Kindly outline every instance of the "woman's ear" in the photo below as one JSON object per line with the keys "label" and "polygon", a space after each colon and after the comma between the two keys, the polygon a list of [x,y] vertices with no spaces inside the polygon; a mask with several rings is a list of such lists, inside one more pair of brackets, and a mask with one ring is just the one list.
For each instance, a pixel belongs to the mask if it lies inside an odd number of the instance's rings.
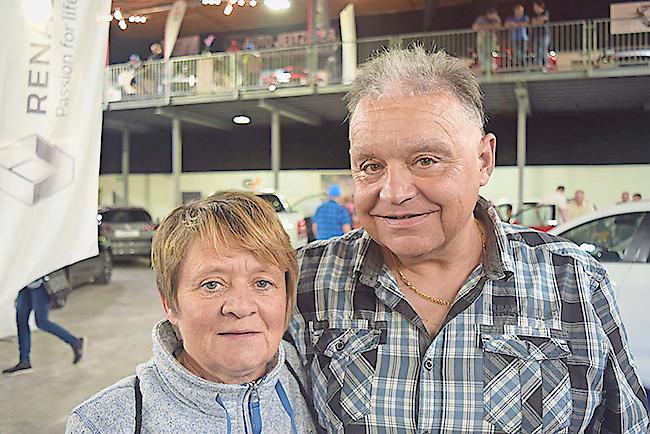
{"label": "woman's ear", "polygon": [[165,313],[166,318],[170,321],[170,323],[176,326],[178,322],[178,317],[176,313],[174,308],[170,306],[166,297],[161,293],[159,293],[163,309]]}

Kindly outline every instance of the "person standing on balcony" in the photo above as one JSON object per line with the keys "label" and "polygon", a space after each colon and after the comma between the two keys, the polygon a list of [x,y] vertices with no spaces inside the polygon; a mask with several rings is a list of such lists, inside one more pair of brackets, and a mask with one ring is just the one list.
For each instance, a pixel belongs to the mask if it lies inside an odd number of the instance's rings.
{"label": "person standing on balcony", "polygon": [[509,63],[511,66],[522,67],[526,65],[526,58],[528,47],[528,30],[527,28],[530,22],[529,17],[525,13],[523,4],[517,2],[513,9],[513,15],[506,20],[505,27],[510,29],[510,37],[512,53],[512,57]]}
{"label": "person standing on balcony", "polygon": [[550,43],[550,35],[549,26],[550,14],[542,0],[533,1],[533,9],[534,15],[531,20],[531,24],[534,26],[533,31],[534,36],[535,58],[535,62],[537,66],[542,68],[546,73],[548,51]]}
{"label": "person standing on balcony", "polygon": [[349,211],[339,203],[341,192],[339,185],[333,185],[329,187],[328,196],[328,201],[320,205],[313,217],[312,230],[314,235],[317,240],[325,240],[342,235],[350,231],[352,223]]}
{"label": "person standing on balcony", "polygon": [[150,45],[150,51],[151,53],[147,59],[148,60],[150,61],[155,60],[159,60],[163,59],[163,50],[162,46],[159,42],[155,42]]}
{"label": "person standing on balcony", "polygon": [[500,28],[502,23],[496,8],[491,7],[487,9],[483,15],[479,15],[473,23],[472,30],[477,31],[477,52],[480,70],[484,74],[492,71],[493,63],[493,58],[492,54],[497,48],[496,39],[496,31]]}

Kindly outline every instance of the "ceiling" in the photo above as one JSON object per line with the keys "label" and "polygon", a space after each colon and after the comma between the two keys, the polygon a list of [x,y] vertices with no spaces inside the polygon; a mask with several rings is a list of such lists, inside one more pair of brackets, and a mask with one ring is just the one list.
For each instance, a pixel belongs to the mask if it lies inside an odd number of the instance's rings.
{"label": "ceiling", "polygon": [[[526,82],[530,101],[531,115],[554,114],[574,114],[592,111],[608,111],[633,110],[646,111],[650,110],[650,75],[645,76],[629,77],[594,78],[570,80],[544,80]],[[260,107],[257,99],[199,104],[171,106],[167,108],[181,113],[189,117],[197,116],[203,119],[211,119],[223,125],[231,125],[232,115],[245,113],[252,118],[252,126],[270,127],[271,119],[270,112]],[[347,115],[341,92],[329,94],[282,98],[272,98],[267,101],[296,113],[301,113],[320,120],[324,123],[344,123]],[[514,115],[517,111],[517,103],[514,83],[483,83],[482,88],[485,93],[485,112],[491,117],[507,114]],[[171,122],[168,117],[157,115],[154,108],[132,110],[110,110],[104,112],[104,119],[119,125],[137,125],[150,131],[170,128]],[[204,127],[189,123],[184,123],[184,131],[200,130]],[[282,125],[299,125],[297,121],[282,117]]]}
{"label": "ceiling", "polygon": [[[273,11],[262,4],[263,0],[255,7],[237,7],[229,17],[223,14],[223,6],[203,6],[200,0],[187,0],[188,7],[181,30],[181,35],[230,32],[256,28],[289,26],[306,22],[308,0],[291,0],[292,6],[289,10]],[[153,39],[162,37],[167,13],[173,3],[173,0],[113,0],[112,9],[119,7],[125,15],[145,15],[149,20],[144,24],[130,24],[127,30],[119,35],[130,38],[146,38]],[[425,9],[426,0],[329,0],[330,18],[336,18],[341,10],[349,3],[353,3],[355,7],[355,15],[362,16],[386,14]],[[435,0],[439,7],[470,3],[471,0]]]}

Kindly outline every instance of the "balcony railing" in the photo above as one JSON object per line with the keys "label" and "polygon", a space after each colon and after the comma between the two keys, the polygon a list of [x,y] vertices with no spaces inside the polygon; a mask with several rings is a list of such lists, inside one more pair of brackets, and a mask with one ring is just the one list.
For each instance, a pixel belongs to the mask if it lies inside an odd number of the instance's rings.
{"label": "balcony railing", "polygon": [[[487,79],[496,75],[517,72],[537,72],[548,74],[560,72],[634,65],[650,65],[650,31],[629,33],[614,33],[611,19],[550,23],[545,26],[530,26],[523,29],[503,29],[486,32],[467,30],[411,34],[377,38],[359,39],[356,44],[356,63],[361,64],[379,50],[389,46],[408,46],[418,44],[429,50],[443,50],[459,58],[478,75]],[[344,48],[340,42],[281,49],[271,49],[171,58],[169,62],[151,61],[107,66],[105,89],[105,102],[155,100],[160,98],[202,96],[236,99],[240,91],[273,91],[283,88],[342,84],[342,68]]]}

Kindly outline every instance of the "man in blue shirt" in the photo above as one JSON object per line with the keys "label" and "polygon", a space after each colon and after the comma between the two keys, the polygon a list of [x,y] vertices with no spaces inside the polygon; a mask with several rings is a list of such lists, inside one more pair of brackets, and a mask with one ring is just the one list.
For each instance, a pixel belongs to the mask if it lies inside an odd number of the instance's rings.
{"label": "man in blue shirt", "polygon": [[342,235],[351,230],[351,216],[347,209],[338,203],[341,193],[339,185],[331,185],[328,192],[329,199],[319,207],[313,217],[312,230],[317,240],[323,240]]}
{"label": "man in blue shirt", "polygon": [[528,26],[530,21],[529,17],[525,15],[524,6],[521,4],[516,4],[513,9],[513,15],[506,20],[505,27],[510,29],[510,36],[512,47],[512,54],[511,67],[514,60],[514,66],[520,67],[525,66],[525,60],[528,47]]}

